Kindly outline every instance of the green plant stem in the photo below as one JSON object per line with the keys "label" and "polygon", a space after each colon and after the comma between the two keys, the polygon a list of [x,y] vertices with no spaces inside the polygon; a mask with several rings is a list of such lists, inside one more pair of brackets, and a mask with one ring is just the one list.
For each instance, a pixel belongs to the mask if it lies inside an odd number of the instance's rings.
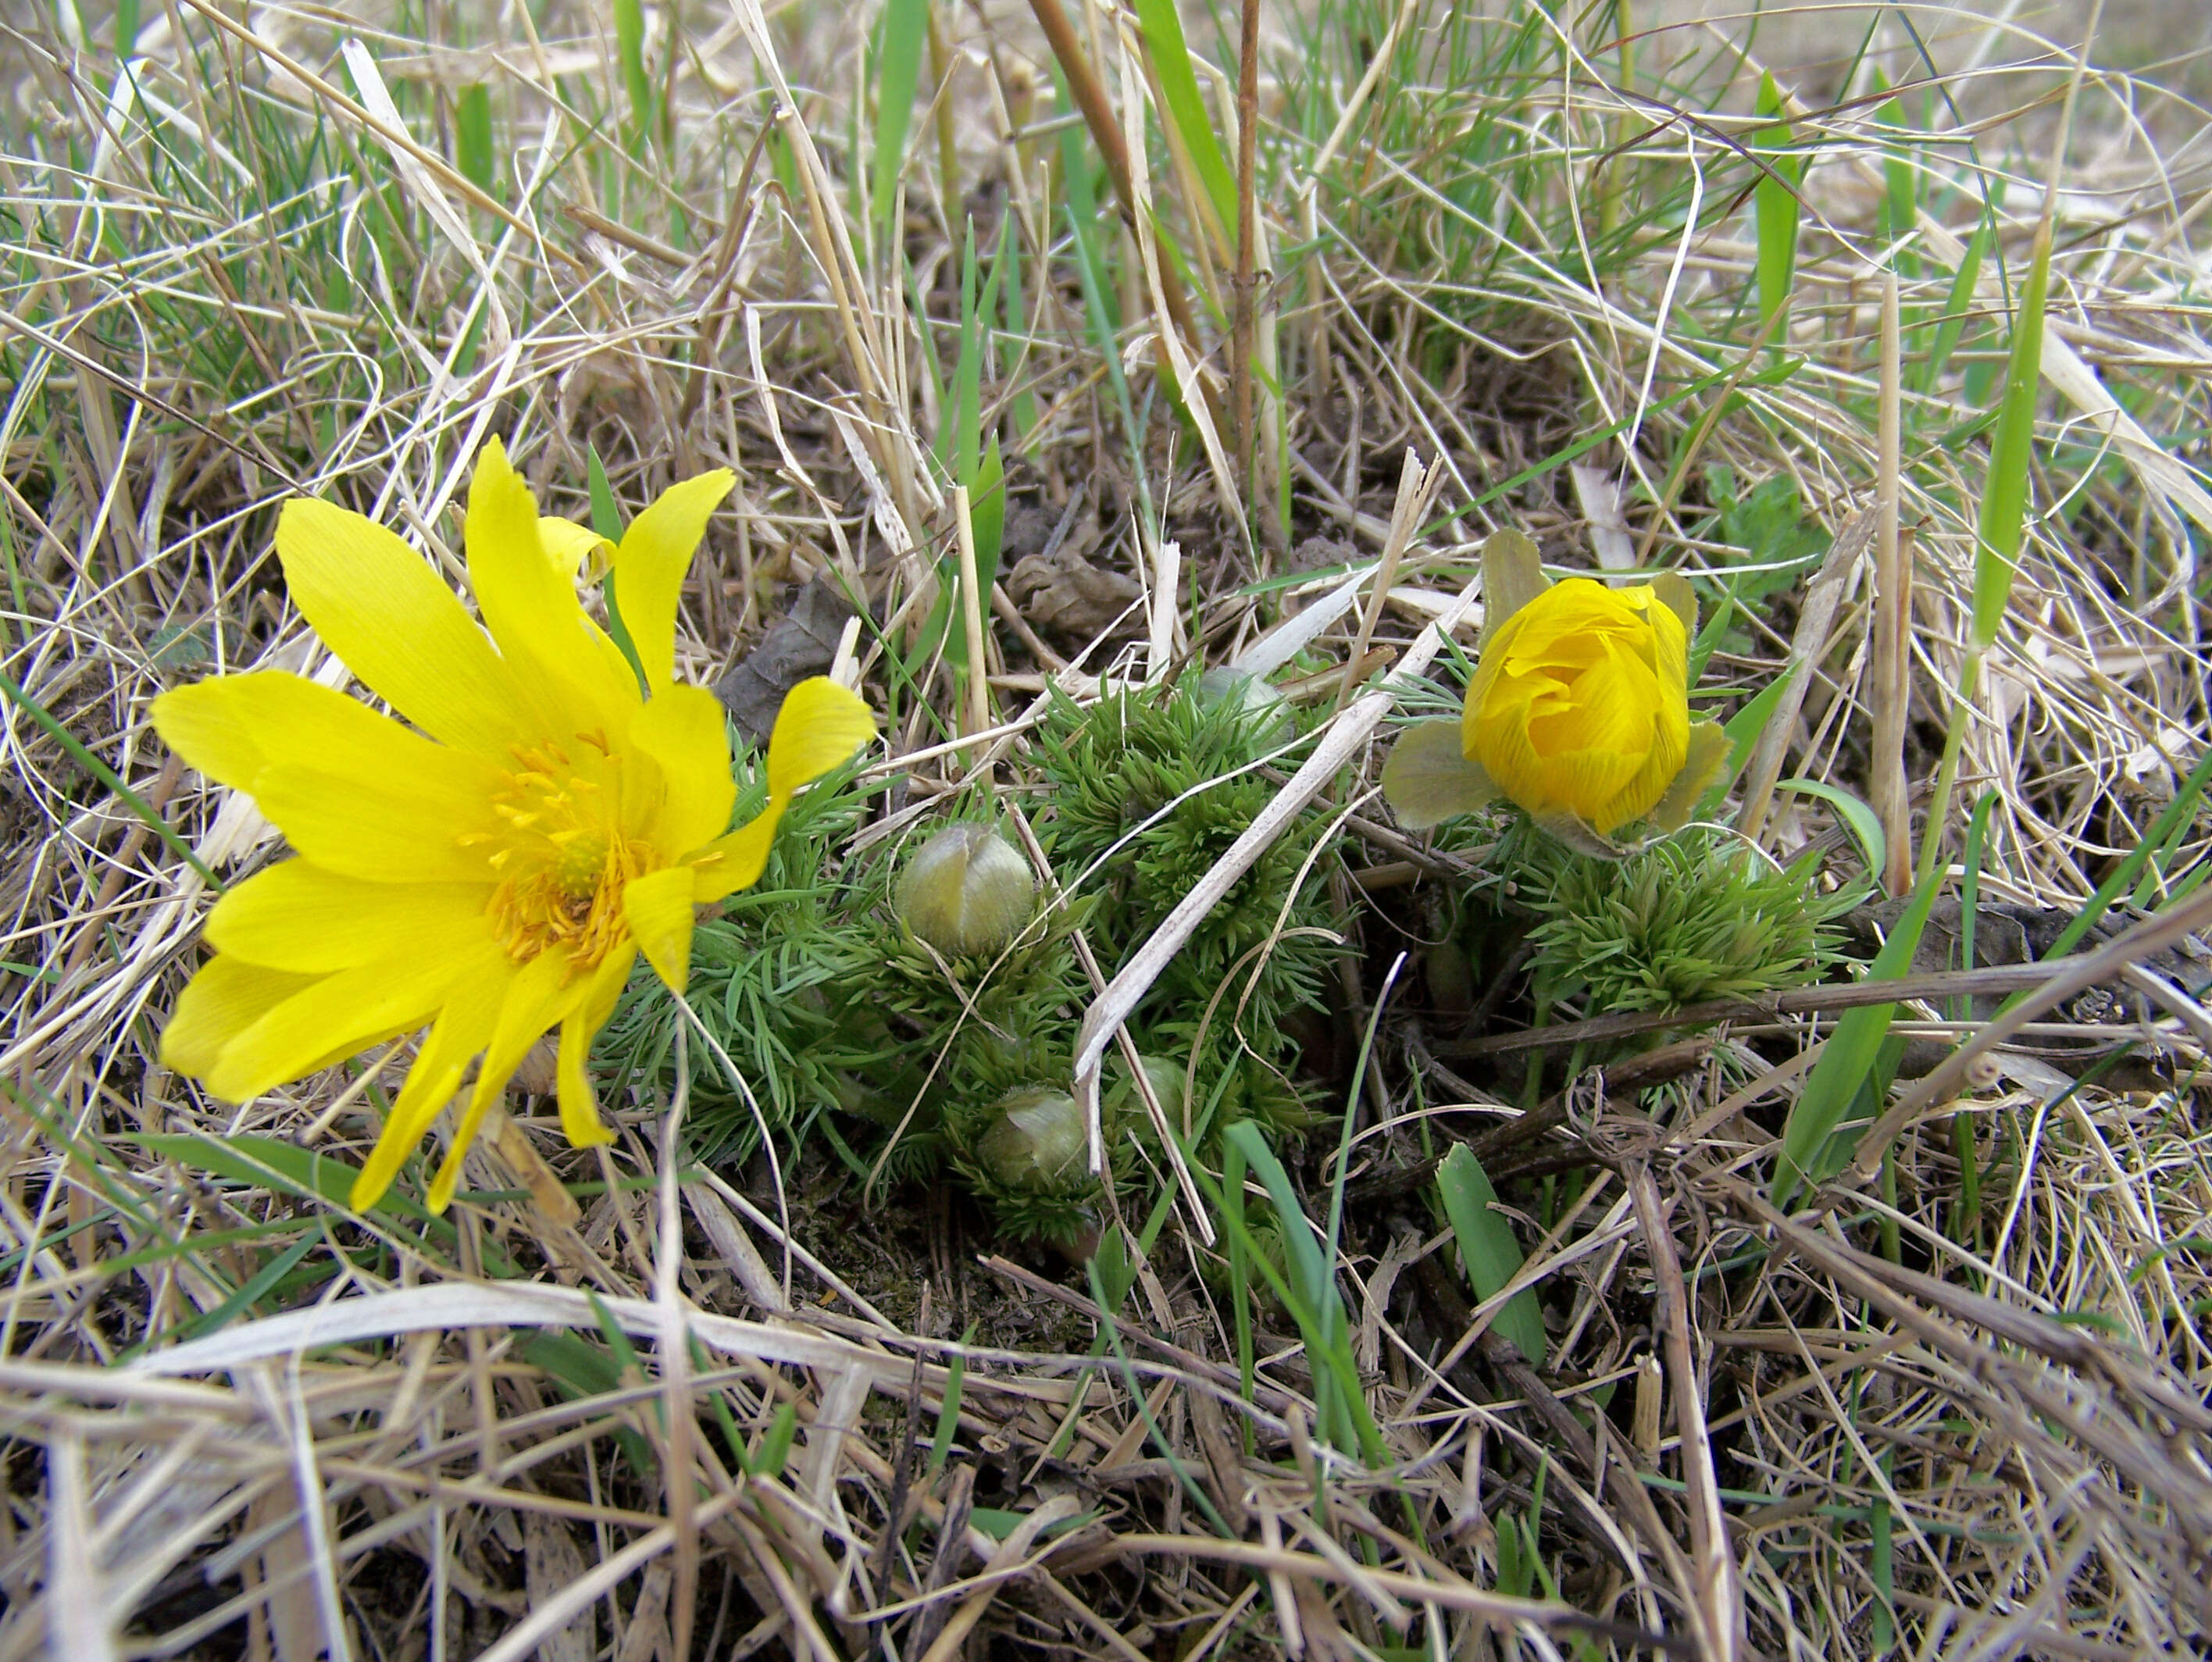
{"label": "green plant stem", "polygon": [[1927,886],[1937,873],[1943,828],[1955,787],[1963,740],[1978,684],[1984,653],[1979,647],[1970,650],[1962,664],[1954,694],[1944,747],[1931,796],[1916,875],[1916,886]]}

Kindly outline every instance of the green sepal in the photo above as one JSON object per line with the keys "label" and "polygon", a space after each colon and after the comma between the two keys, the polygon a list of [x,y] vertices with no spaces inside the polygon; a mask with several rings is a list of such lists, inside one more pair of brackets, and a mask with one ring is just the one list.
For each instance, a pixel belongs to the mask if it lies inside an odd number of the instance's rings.
{"label": "green sepal", "polygon": [[1482,554],[1485,620],[1477,651],[1486,646],[1510,618],[1543,593],[1551,585],[1542,571],[1537,546],[1524,532],[1503,529],[1487,538]]}
{"label": "green sepal", "polygon": [[1568,811],[1539,816],[1531,816],[1532,823],[1571,850],[1596,858],[1618,861],[1632,851],[1604,835],[1580,816]]}
{"label": "green sepal", "polygon": [[1383,794],[1404,829],[1423,831],[1455,816],[1474,812],[1495,802],[1502,793],[1485,769],[1462,753],[1462,722],[1456,719],[1442,719],[1417,723],[1401,734],[1381,773]]}
{"label": "green sepal", "polygon": [[1656,573],[1649,584],[1656,597],[1681,620],[1687,638],[1694,640],[1697,634],[1699,607],[1695,592],[1689,580],[1679,571],[1669,570]]}
{"label": "green sepal", "polygon": [[1731,755],[1732,744],[1723,726],[1710,718],[1700,718],[1690,723],[1685,765],[1648,816],[1654,825],[1663,832],[1673,833],[1687,822],[1698,802],[1718,776]]}

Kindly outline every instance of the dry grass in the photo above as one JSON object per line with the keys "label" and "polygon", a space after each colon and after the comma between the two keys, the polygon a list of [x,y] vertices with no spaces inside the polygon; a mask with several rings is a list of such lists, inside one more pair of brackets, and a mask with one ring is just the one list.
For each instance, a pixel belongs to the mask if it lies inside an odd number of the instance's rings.
{"label": "dry grass", "polygon": [[[2062,144],[2058,101],[2073,39],[1911,7],[1952,100],[1886,136],[1834,67],[1876,23],[1859,9],[1818,21],[1795,115],[1816,164],[1785,339],[1759,352],[1745,158],[1757,61],[1727,21],[1651,27],[1324,9],[1310,64],[1289,18],[1262,33],[1257,496],[1245,517],[1231,381],[1234,263],[1188,262],[1188,336],[1103,195],[1093,233],[1124,325],[1109,358],[1077,278],[1047,52],[1025,12],[940,12],[959,70],[939,94],[927,62],[904,179],[909,286],[861,209],[870,17],[806,6],[647,15],[648,84],[665,102],[631,138],[613,18],[593,9],[405,9],[338,27],[321,12],[174,1],[142,25],[135,100],[118,93],[103,22],[24,16],[0,34],[0,1657],[2136,1655],[2203,1646],[2212,1630],[2212,1150],[2198,1129],[2202,960],[2166,960],[2123,1014],[2062,1007],[1972,1088],[1919,1102],[1882,1180],[1846,1177],[1788,1217],[1766,1199],[1778,1130],[1826,1031],[1802,1013],[1736,1021],[1655,1097],[1571,1081],[1568,1111],[1516,1123],[1517,1078],[1402,993],[1367,1075],[1338,1281],[1381,1459],[1317,1445],[1313,1368],[1286,1318],[1262,1306],[1248,1395],[1219,1278],[1200,1274],[1204,1209],[1186,1201],[1153,1243],[1116,1319],[1058,1262],[990,1239],[959,1203],[899,1191],[866,1207],[819,1149],[787,1149],[783,1190],[701,1169],[680,1147],[681,1098],[617,1114],[622,1141],[596,1157],[560,1149],[543,1098],[442,1224],[398,1211],[356,1218],[303,1151],[358,1159],[400,1053],[226,1106],[158,1064],[156,1035],[197,953],[210,876],[222,882],[273,856],[252,805],[164,754],[144,715],[161,689],[217,669],[280,665],[343,678],[288,605],[269,554],[272,506],[294,492],[329,494],[407,532],[458,573],[457,493],[483,436],[509,434],[547,508],[580,515],[588,448],[629,504],[708,465],[738,470],[692,590],[679,654],[709,681],[811,573],[865,592],[892,640],[957,545],[933,446],[948,417],[925,350],[950,364],[965,203],[992,236],[1011,214],[1032,282],[1002,332],[985,418],[1027,459],[1013,486],[1049,523],[1082,484],[1101,528],[1093,565],[1149,585],[1179,548],[1191,609],[1157,610],[1085,656],[1008,600],[988,627],[1000,677],[980,717],[954,711],[953,680],[933,664],[889,752],[917,797],[1009,788],[1025,779],[1038,676],[1146,677],[1192,622],[1209,662],[1341,585],[1266,585],[1301,566],[1373,563],[1389,542],[1405,451],[1442,464],[1440,514],[1403,523],[1382,600],[1346,591],[1312,648],[1324,668],[1382,646],[1416,666],[1478,615],[1463,604],[1488,530],[1528,529],[1549,560],[1589,565],[1616,539],[1656,564],[1726,570],[1709,467],[1792,482],[1802,515],[1832,533],[1873,504],[1882,271],[1899,278],[1905,453],[1894,482],[1914,576],[1906,663],[1883,663],[1870,559],[1800,576],[1714,658],[1723,712],[1794,658],[1809,665],[1765,779],[1869,790],[1875,688],[1910,688],[1893,743],[1923,780],[1942,744],[1988,455],[1978,422],[2045,180],[2063,156],[2036,518],[2000,646],[1970,713],[1960,798],[1988,797],[1984,899],[2069,915],[2138,843],[2204,749],[2205,47],[2178,38],[2136,74],[2100,68]],[[1553,1319],[1540,1368],[1487,1331],[1418,1192],[1429,1131],[1477,1137]],[[1451,869],[1385,825],[1372,777],[1385,702],[1347,699],[1304,788],[1359,810],[1344,896],[1373,891],[1346,1007],[1358,1016],[1425,921],[1396,885]],[[1133,191],[1181,236],[1200,217],[1132,42],[1107,14],[1071,14],[1138,144]],[[1975,214],[1972,189],[2002,180],[2000,230],[1951,361],[1921,379]],[[1827,803],[1784,789],[1760,805],[1763,846],[1849,864]],[[1877,228],[1886,160],[1920,172],[1923,217],[1893,258]],[[2136,898],[2202,913],[2195,819]],[[494,168],[471,183],[459,139],[465,87],[489,89]],[[1202,357],[1219,396],[1170,414],[1160,367]],[[1412,55],[1363,87],[1353,36],[1374,49],[1397,20]],[[1959,1030],[1948,1001],[1905,1007],[1917,1033]],[[1912,76],[1893,19],[1877,48],[1894,80]],[[386,91],[340,58],[368,39]],[[859,643],[864,685],[889,673],[878,643]]]}

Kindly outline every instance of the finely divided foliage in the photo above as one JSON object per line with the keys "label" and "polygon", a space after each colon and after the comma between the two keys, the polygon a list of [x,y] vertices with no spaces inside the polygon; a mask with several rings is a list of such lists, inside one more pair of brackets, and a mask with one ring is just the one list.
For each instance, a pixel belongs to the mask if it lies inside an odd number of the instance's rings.
{"label": "finely divided foliage", "polygon": [[[831,6],[58,4],[0,9],[0,1656],[807,1657],[2131,1656],[2201,1650],[2212,1627],[2212,1360],[2202,1067],[2212,1036],[2207,675],[2207,25],[2186,6],[1701,8],[1680,0]],[[908,913],[905,874],[946,830],[989,894]],[[1134,982],[1126,1025],[1092,1035],[1085,1014]]]}

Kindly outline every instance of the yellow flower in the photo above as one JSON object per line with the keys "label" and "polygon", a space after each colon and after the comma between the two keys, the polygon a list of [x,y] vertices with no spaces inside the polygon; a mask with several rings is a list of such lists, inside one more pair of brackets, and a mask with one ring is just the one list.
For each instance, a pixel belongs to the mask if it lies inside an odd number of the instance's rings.
{"label": "yellow flower", "polygon": [[558,1099],[563,1131],[576,1147],[609,1142],[584,1065],[592,1036],[611,1014],[639,952],[679,995],[685,983],[695,908],[753,883],[763,870],[775,824],[793,792],[848,759],[875,731],[864,702],[823,677],[793,688],[770,736],[766,810],[729,831],[735,792],[724,713],[710,692],[672,682],[678,597],[708,519],[734,482],[722,470],[676,484],[635,519],[612,555],[610,582],[639,670],[582,609],[572,574],[603,543],[577,525],[541,516],[496,440],[480,453],[466,507],[466,560],[483,628],[406,543],[365,518],[316,500],[288,502],[276,538],[290,596],[326,645],[410,727],[319,683],[277,670],[218,677],[162,695],[152,712],[160,733],[188,764],[252,798],[298,855],[227,892],[206,920],[214,955],[189,983],[162,1037],[163,1061],[239,1102],[404,1033],[428,1028],[349,1204],[373,1206],[477,1062],[476,1078],[427,1204],[442,1211],[482,1119],[541,1034],[559,1028]]}
{"label": "yellow flower", "polygon": [[1547,585],[1528,539],[1510,531],[1493,538],[1485,551],[1486,626],[1476,671],[1459,722],[1417,725],[1401,738],[1384,771],[1384,791],[1402,822],[1419,829],[1503,796],[1570,840],[1597,847],[1617,828],[1650,816],[1668,829],[1680,825],[1727,749],[1716,724],[1690,721],[1687,701],[1688,642],[1696,606],[1685,579],[1668,573],[1645,585],[1613,589],[1583,577]]}
{"label": "yellow flower", "polygon": [[1601,834],[1650,810],[1682,767],[1687,755],[1686,634],[1681,621],[1647,585],[1616,590],[1580,577],[1561,582],[1514,614],[1486,645],[1462,713],[1462,753],[1482,766],[1505,796],[1536,817],[1563,812],[1577,816]]}

